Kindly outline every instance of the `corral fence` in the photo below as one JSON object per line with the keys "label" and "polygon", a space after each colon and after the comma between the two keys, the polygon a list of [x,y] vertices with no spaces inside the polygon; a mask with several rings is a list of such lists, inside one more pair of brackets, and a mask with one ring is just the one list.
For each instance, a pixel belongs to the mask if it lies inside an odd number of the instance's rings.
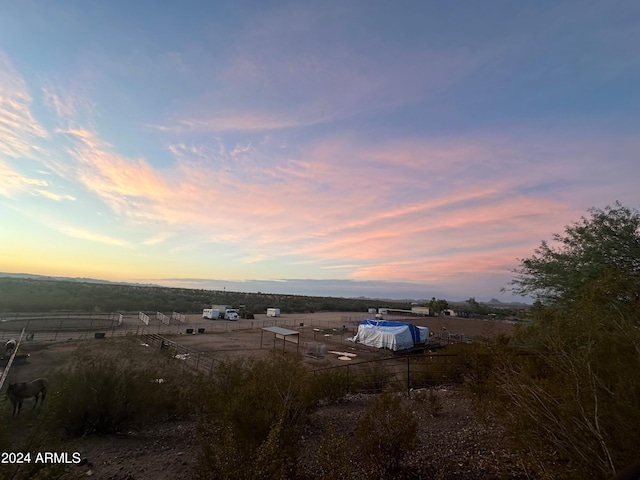
{"label": "corral fence", "polygon": [[6,365],[3,365],[3,370],[0,376],[0,390],[1,390],[8,375],[11,367],[14,361],[17,357],[19,348],[24,336],[24,328],[19,337],[15,342],[15,345],[11,354],[7,360]]}
{"label": "corral fence", "polygon": [[53,312],[31,313],[18,312],[20,313],[0,313],[0,339],[6,339],[16,337],[24,328],[26,341],[39,340],[49,340],[66,339],[70,334],[75,338],[84,338],[92,331],[109,331],[121,328],[123,324],[123,315],[119,313],[69,312]]}
{"label": "corral fence", "polygon": [[[60,341],[72,339],[95,338],[134,335],[150,346],[163,349],[187,367],[207,372],[213,371],[216,360],[213,356],[187,348],[168,338],[174,335],[211,333],[229,331],[252,330],[274,326],[294,328],[299,331],[304,353],[322,358],[330,345],[344,345],[347,338],[354,335],[360,322],[371,315],[365,314],[343,315],[338,319],[296,319],[295,315],[235,321],[217,320],[206,320],[194,315],[187,316],[178,312],[167,314],[153,312],[103,313],[85,312],[0,313],[0,341],[18,337],[24,328],[24,341]],[[462,382],[464,367],[455,355],[425,354],[407,355],[397,354],[390,358],[359,362],[352,361],[343,365],[316,370],[313,375],[336,375],[345,391],[350,393],[379,391],[383,389],[404,390],[408,391],[430,385]],[[430,340],[430,345],[441,345],[458,341],[469,342],[470,338],[462,336],[455,336],[445,330],[434,333]]]}
{"label": "corral fence", "polygon": [[[379,393],[385,391],[405,391],[410,395],[411,391],[440,385],[462,384],[468,365],[458,354],[434,353],[419,353],[352,363],[312,370],[313,376],[324,376],[329,379],[328,383],[342,394],[367,393]],[[205,372],[211,373],[219,360],[208,354],[190,349],[166,337],[151,332],[138,336],[145,346],[166,350],[167,354],[179,361],[186,367]]]}
{"label": "corral fence", "polygon": [[458,354],[432,353],[416,354],[385,358],[318,369],[313,371],[314,376],[324,376],[331,380],[327,383],[332,385],[342,393],[379,393],[385,391],[405,391],[409,394],[415,390],[446,384],[463,384],[467,365]]}
{"label": "corral fence", "polygon": [[211,356],[201,352],[197,352],[169,339],[157,334],[147,333],[139,336],[144,345],[151,347],[159,348],[166,351],[170,356],[183,363],[184,366],[198,370],[200,370],[211,373],[217,360]]}
{"label": "corral fence", "polygon": [[[371,315],[363,313],[344,315],[334,319],[296,318],[295,313],[284,317],[272,317],[252,319],[241,319],[237,321],[217,320],[207,320],[196,314],[187,315],[177,312],[165,313],[156,311],[118,312],[105,313],[99,312],[55,311],[34,313],[14,312],[0,312],[0,339],[16,337],[24,327],[28,340],[51,340],[73,338],[87,338],[92,331],[104,332],[108,336],[148,333],[154,333],[166,335],[200,331],[217,332],[260,329],[266,327],[278,326],[298,329],[303,336],[317,340],[324,337],[330,341],[337,337],[341,339],[355,335],[359,324]],[[432,332],[433,336],[443,342],[466,342],[474,339],[442,329]],[[415,319],[397,317],[393,320],[414,322]]]}
{"label": "corral fence", "polygon": [[258,329],[271,326],[292,327],[299,329],[303,336],[316,340],[323,336],[329,341],[341,341],[354,334],[358,324],[366,315],[343,316],[339,319],[310,319],[300,320],[293,316],[232,321],[222,320],[207,320],[195,315],[186,315],[178,312],[164,313],[155,311],[143,312],[108,313],[94,312],[56,312],[31,313],[17,312],[0,312],[0,340],[14,338],[25,328],[25,341],[48,341],[91,338],[99,332],[101,338],[108,337],[154,333],[162,335],[221,332]]}

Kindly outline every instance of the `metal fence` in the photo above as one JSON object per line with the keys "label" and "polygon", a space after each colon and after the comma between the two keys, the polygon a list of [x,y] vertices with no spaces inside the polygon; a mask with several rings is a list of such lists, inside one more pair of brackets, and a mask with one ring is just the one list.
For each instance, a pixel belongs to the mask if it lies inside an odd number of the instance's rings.
{"label": "metal fence", "polygon": [[[187,316],[174,312],[170,315],[158,316],[162,312],[108,313],[66,312],[20,313],[0,313],[0,340],[8,339],[17,337],[24,327],[26,341],[49,341],[90,338],[96,333],[102,333],[104,337],[131,335],[140,335],[152,333],[166,335],[200,332],[219,332],[258,329],[271,326],[316,328],[315,333],[310,334],[315,338],[324,335],[337,335],[345,337],[353,334],[354,328],[365,316],[341,316],[340,320],[302,319],[293,317],[270,317],[266,319],[256,319],[232,321],[222,320],[206,320],[195,315]],[[144,313],[149,319],[148,325],[139,320],[140,313]]]}
{"label": "metal fence", "polygon": [[441,385],[463,383],[466,366],[458,354],[426,353],[415,355],[407,355],[346,364],[339,366],[316,369],[313,373],[320,376],[324,375],[332,379],[332,383],[340,385],[340,391],[347,393],[379,393],[385,391],[405,391],[409,394],[414,390]]}
{"label": "metal fence", "polygon": [[[378,393],[384,391],[405,391],[410,395],[412,391],[437,385],[462,384],[467,366],[458,354],[432,353],[422,353],[397,356],[317,369],[312,371],[313,375],[330,377],[331,384],[342,393]],[[146,332],[139,337],[145,344],[165,351],[186,367],[210,374],[219,360],[206,353],[198,352],[160,335]]]}
{"label": "metal fence", "polygon": [[[317,345],[344,344],[345,339],[355,334],[359,323],[366,318],[366,314],[341,316],[339,320],[297,319],[293,316],[234,321],[216,320],[204,320],[195,315],[189,317],[173,312],[171,317],[153,312],[148,326],[139,320],[140,312],[120,314],[114,313],[51,312],[35,314],[3,314],[0,318],[0,340],[18,337],[24,328],[25,333],[23,341],[49,341],[90,338],[100,338],[129,335],[136,336],[149,345],[162,349],[189,368],[210,373],[218,360],[210,354],[194,351],[166,337],[172,335],[229,331],[252,330],[273,326],[294,327],[300,331],[300,340],[306,340],[307,345]],[[340,366],[325,368],[314,371],[314,375],[336,375],[346,392],[372,392],[390,389],[409,392],[414,389],[437,384],[462,382],[464,367],[455,355],[425,353],[418,355],[399,355],[389,358],[359,362],[350,362]],[[431,340],[436,344],[470,340],[463,337],[459,339],[436,331]]]}
{"label": "metal fence", "polygon": [[165,351],[174,358],[183,363],[183,366],[210,373],[213,369],[215,364],[218,360],[205,353],[195,351],[157,334],[147,333],[140,336],[140,339],[146,344],[158,348]]}

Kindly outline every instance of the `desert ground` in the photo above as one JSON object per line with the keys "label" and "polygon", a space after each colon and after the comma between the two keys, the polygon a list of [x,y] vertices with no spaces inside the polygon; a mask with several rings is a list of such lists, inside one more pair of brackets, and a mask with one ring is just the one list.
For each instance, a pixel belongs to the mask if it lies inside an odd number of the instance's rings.
{"label": "desert ground", "polygon": [[[197,315],[188,316],[188,323],[165,325],[150,321],[149,333],[159,333],[171,341],[209,358],[220,360],[250,356],[267,356],[274,349],[295,351],[308,342],[325,344],[327,352],[323,358],[304,357],[311,369],[344,364],[339,355],[330,352],[350,352],[352,363],[388,356],[394,353],[361,346],[345,340],[355,333],[356,323],[369,315],[337,312],[320,312],[312,314],[283,315],[275,319],[257,314],[255,319],[232,322],[204,320]],[[81,465],[71,465],[60,478],[133,479],[164,479],[189,478],[199,450],[194,417],[164,422],[125,432],[121,436],[87,437],[65,447],[65,451],[78,452],[82,459]],[[436,462],[439,467],[432,472],[440,478],[518,478],[522,472],[515,457],[503,443],[499,424],[477,422],[460,387],[452,386],[436,390],[443,403],[443,413],[435,418],[424,417],[421,422],[421,454],[411,456],[418,463]],[[25,341],[19,351],[30,355],[26,363],[13,365],[7,381],[27,381],[47,374],[74,361],[74,353],[80,348],[108,348],[111,342],[134,342],[143,355],[155,355],[159,352],[139,337],[112,335],[100,340],[86,335],[80,340],[70,332],[65,339]],[[321,409],[314,415],[303,439],[303,462],[311,463],[307,470],[313,471],[313,452],[317,450],[327,417],[346,435],[370,400],[371,395],[354,395],[339,405],[331,405]],[[456,340],[511,332],[512,323],[448,317],[416,317],[409,320],[415,324],[428,327],[432,332],[449,332]],[[37,410],[32,413],[27,400],[20,418],[10,418],[11,408],[4,394],[5,386],[0,402],[1,422],[23,422],[30,428],[37,423]],[[300,332],[300,345],[275,338],[271,332],[263,332],[262,327],[273,325]],[[17,466],[0,465],[0,478],[23,478]],[[139,325],[139,320],[132,316],[125,318],[125,326]],[[197,332],[202,327],[205,333],[187,334],[187,329]]]}

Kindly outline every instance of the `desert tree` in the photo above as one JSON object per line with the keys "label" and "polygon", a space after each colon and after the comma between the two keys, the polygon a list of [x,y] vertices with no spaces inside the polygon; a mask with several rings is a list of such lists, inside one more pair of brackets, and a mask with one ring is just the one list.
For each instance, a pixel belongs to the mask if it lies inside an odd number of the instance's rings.
{"label": "desert tree", "polygon": [[543,240],[531,257],[520,260],[520,264],[514,271],[515,275],[507,290],[519,295],[529,295],[539,300],[544,304],[567,304],[577,300],[582,290],[592,282],[606,274],[613,272],[617,275],[625,277],[640,284],[640,214],[637,210],[625,207],[617,202],[613,207],[608,206],[603,209],[591,208],[587,217],[583,216],[579,221],[566,226],[563,234],[553,234],[551,243]]}
{"label": "desert tree", "polygon": [[522,261],[512,285],[514,292],[532,295],[539,300],[531,324],[518,332],[513,343],[529,352],[528,356],[513,357],[495,370],[500,412],[506,420],[513,439],[522,446],[538,464],[540,476],[551,478],[608,478],[636,460],[640,436],[637,426],[640,422],[640,322],[640,216],[637,211],[617,204],[613,207],[589,210],[590,216],[566,227],[564,235],[554,234],[555,247],[543,242],[532,257]]}

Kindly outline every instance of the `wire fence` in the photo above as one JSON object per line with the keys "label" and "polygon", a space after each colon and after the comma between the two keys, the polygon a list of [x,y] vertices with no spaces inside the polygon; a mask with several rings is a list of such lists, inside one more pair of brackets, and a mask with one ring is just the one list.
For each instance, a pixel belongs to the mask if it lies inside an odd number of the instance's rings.
{"label": "wire fence", "polygon": [[313,374],[317,376],[326,376],[331,379],[331,383],[339,386],[339,391],[350,394],[361,393],[379,393],[385,391],[406,391],[409,396],[412,391],[439,385],[460,384],[464,382],[464,374],[468,367],[458,354],[449,354],[424,352],[418,355],[404,355],[396,357],[384,358],[313,370]]}
{"label": "wire fence", "polygon": [[207,354],[202,352],[198,352],[157,334],[148,333],[141,336],[144,345],[159,348],[165,351],[175,359],[182,362],[185,367],[191,368],[197,371],[203,371],[209,373],[213,371],[215,364],[218,360]]}
{"label": "wire fence", "polygon": [[[384,391],[406,391],[409,396],[415,390],[441,385],[463,384],[468,365],[458,354],[434,353],[427,350],[422,352],[372,360],[349,363],[337,366],[314,369],[312,373],[316,376],[324,376],[331,379],[329,383],[343,394],[368,393],[378,393]],[[158,334],[148,333],[140,336],[145,345],[161,349],[180,362],[186,367],[206,373],[213,372],[217,363],[221,361],[210,354],[196,351]]]}
{"label": "wire fence", "polygon": [[[109,337],[131,335],[145,335],[151,333],[163,335],[220,332],[257,329],[274,326],[291,327],[305,327],[318,328],[313,337],[333,334],[334,330],[349,336],[357,325],[366,315],[341,316],[339,320],[307,319],[303,320],[293,317],[271,317],[263,319],[242,319],[237,321],[217,320],[206,320],[196,315],[186,315],[175,312],[169,315],[159,312],[109,313],[67,312],[54,312],[28,313],[0,313],[0,340],[16,338],[24,328],[27,341],[49,341],[90,338],[97,334],[101,337]],[[147,321],[140,321],[140,314],[144,314]]]}
{"label": "wire fence", "polygon": [[[24,330],[23,341],[30,342],[112,337],[129,335],[138,337],[142,343],[165,351],[186,367],[205,372],[212,372],[220,360],[209,354],[193,350],[169,338],[181,334],[197,334],[251,330],[275,326],[298,328],[304,353],[321,357],[328,345],[344,345],[346,339],[354,335],[360,322],[367,318],[367,314],[342,315],[339,319],[297,319],[293,316],[252,319],[242,319],[237,321],[215,320],[205,320],[196,315],[186,315],[174,312],[170,316],[159,312],[96,313],[76,312],[49,312],[35,314],[21,313],[3,314],[0,318],[0,340],[19,337]],[[424,353],[420,355],[396,355],[390,358],[356,362],[352,361],[344,365],[315,370],[313,375],[335,375],[346,393],[374,392],[386,389],[409,392],[413,389],[444,383],[462,383],[464,367],[455,355]],[[445,331],[435,332],[430,341],[431,346],[471,340],[463,337],[458,338]],[[142,314],[149,319],[148,323],[140,321]]]}

